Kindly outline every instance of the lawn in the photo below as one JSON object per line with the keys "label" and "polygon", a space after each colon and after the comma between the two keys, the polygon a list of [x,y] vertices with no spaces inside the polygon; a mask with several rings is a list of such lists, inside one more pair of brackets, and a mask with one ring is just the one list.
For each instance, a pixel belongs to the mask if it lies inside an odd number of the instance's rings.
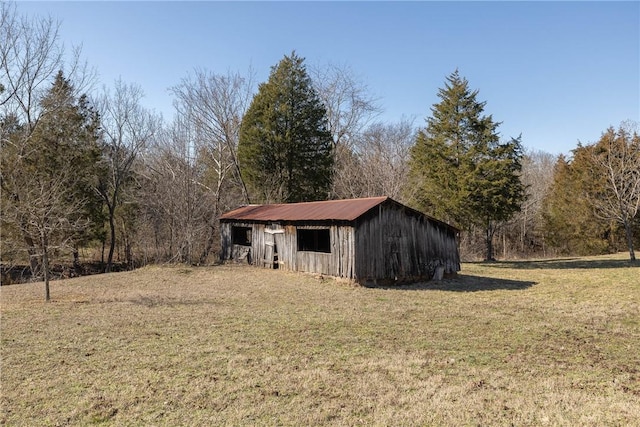
{"label": "lawn", "polygon": [[394,288],[366,288],[327,278],[240,266],[192,267],[147,267],[140,270],[51,282],[52,303],[46,305],[42,283],[1,287],[1,424],[12,425],[375,425],[640,425],[640,267],[630,267],[623,254],[605,257],[513,262],[465,264],[458,278]]}

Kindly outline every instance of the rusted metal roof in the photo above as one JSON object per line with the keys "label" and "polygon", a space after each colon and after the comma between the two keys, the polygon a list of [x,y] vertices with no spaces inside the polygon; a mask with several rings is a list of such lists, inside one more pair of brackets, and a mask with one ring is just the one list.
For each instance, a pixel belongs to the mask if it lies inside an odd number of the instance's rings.
{"label": "rusted metal roof", "polygon": [[219,219],[224,220],[265,221],[354,221],[365,213],[389,199],[387,196],[379,197],[339,200],[308,202],[284,204],[254,205],[248,205],[223,214]]}

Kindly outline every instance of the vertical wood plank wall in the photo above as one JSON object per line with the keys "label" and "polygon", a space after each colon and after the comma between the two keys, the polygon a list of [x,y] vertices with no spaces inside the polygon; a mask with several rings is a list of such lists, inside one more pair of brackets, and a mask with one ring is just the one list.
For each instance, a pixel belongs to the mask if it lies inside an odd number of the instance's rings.
{"label": "vertical wood plank wall", "polygon": [[[291,226],[291,232],[284,234],[293,236],[294,241],[292,247],[295,251],[293,262],[291,264],[294,270],[308,272],[317,273],[339,277],[348,278],[353,278],[354,241],[353,236],[353,229],[351,225],[337,225],[333,224],[328,226],[306,225]],[[297,233],[296,229],[329,229],[330,241],[330,253],[303,251],[297,251]]]}
{"label": "vertical wood plank wall", "polygon": [[[316,273],[364,281],[369,280],[407,280],[430,279],[438,265],[444,267],[445,273],[454,273],[460,270],[460,264],[456,232],[451,228],[393,204],[382,204],[352,224],[329,224],[325,225],[307,224],[274,224],[231,222],[221,222],[222,260],[238,259],[249,247],[232,244],[232,226],[251,227],[252,231],[250,262],[257,266],[264,266],[265,250],[265,231],[270,230],[277,249],[279,269]],[[297,251],[297,229],[330,229],[331,253]]]}
{"label": "vertical wood plank wall", "polygon": [[[288,270],[316,273],[347,278],[353,278],[354,266],[354,231],[351,225],[288,225],[233,222],[223,222],[220,227],[221,231],[222,248],[221,259],[226,260],[238,259],[244,248],[239,245],[234,245],[232,238],[232,227],[250,227],[252,231],[251,254],[251,263],[257,266],[261,266],[265,257],[265,230],[278,231],[274,235],[278,255],[279,267]],[[304,251],[297,251],[297,229],[330,229],[331,253]]]}
{"label": "vertical wood plank wall", "polygon": [[389,204],[377,206],[377,212],[372,212],[358,221],[355,234],[355,278],[359,280],[377,279],[404,280],[431,279],[435,267],[442,265],[446,273],[454,273],[460,270],[460,264],[456,234],[454,230],[425,217],[405,212],[404,208]]}

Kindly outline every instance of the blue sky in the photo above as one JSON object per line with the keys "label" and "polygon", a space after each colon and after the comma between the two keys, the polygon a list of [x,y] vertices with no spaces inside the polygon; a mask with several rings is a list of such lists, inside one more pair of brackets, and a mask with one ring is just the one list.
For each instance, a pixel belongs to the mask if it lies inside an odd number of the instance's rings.
{"label": "blue sky", "polygon": [[479,93],[478,99],[487,102],[485,112],[503,124],[498,128],[503,138],[521,135],[525,147],[557,154],[568,153],[579,143],[594,143],[606,129],[628,119],[640,121],[640,2],[476,2],[18,2],[19,13],[48,15],[61,21],[61,37],[66,46],[82,44],[83,57],[98,71],[100,83],[110,86],[116,78],[140,85],[146,93],[145,104],[170,119],[173,113],[171,94],[167,91],[196,68],[222,73],[230,70],[245,73],[252,67],[258,83],[266,81],[271,67],[294,49],[310,65],[332,63],[348,66],[365,83],[384,109],[379,119],[388,122],[414,117],[416,126],[423,126],[447,75],[457,69]]}

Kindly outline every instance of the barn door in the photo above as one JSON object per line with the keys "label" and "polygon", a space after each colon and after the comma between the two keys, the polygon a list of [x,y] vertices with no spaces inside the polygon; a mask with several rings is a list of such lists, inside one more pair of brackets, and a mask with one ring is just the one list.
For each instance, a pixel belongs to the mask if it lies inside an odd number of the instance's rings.
{"label": "barn door", "polygon": [[264,260],[263,260],[265,267],[271,268],[275,268],[276,262],[275,264],[276,258],[276,250],[275,243],[274,234],[269,232],[270,231],[265,231],[264,238],[264,242],[265,246],[264,251]]}
{"label": "barn door", "polygon": [[264,233],[264,239],[265,245],[264,252],[265,256],[263,261],[266,268],[278,268],[280,263],[279,257],[278,255],[279,247],[281,248],[284,241],[284,230],[276,226],[272,225],[271,228],[266,229]]}
{"label": "barn door", "polygon": [[274,234],[274,268],[279,268],[279,265],[283,264],[284,246],[284,235],[283,230],[279,230],[278,232]]}

